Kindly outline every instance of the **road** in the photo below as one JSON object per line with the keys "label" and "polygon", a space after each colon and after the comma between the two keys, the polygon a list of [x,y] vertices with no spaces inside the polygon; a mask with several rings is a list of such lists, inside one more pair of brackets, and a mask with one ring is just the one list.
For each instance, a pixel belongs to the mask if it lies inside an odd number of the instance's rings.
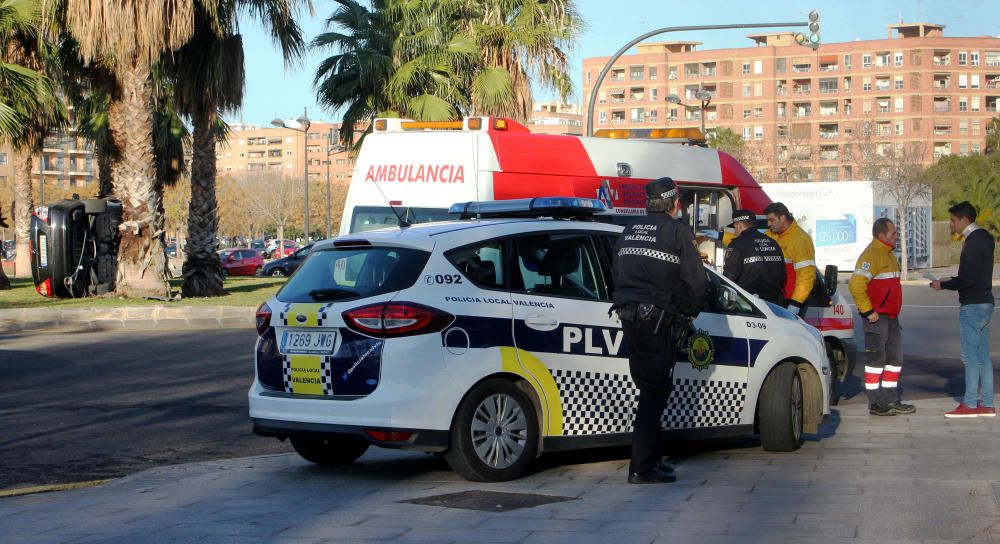
{"label": "road", "polygon": [[[253,330],[227,330],[207,331],[52,332],[11,334],[0,337],[0,420],[5,424],[0,437],[0,489],[118,477],[153,466],[293,451],[287,443],[253,436],[247,415],[246,392],[253,376],[252,360]],[[959,394],[963,387],[959,350],[957,298],[954,293],[934,293],[925,287],[908,286],[903,290],[907,304],[902,315],[905,361],[901,382],[909,399]],[[844,387],[845,402],[864,402],[860,363]],[[992,341],[992,358],[1000,362],[1000,340]],[[994,320],[993,339],[1000,339],[1000,319]]]}

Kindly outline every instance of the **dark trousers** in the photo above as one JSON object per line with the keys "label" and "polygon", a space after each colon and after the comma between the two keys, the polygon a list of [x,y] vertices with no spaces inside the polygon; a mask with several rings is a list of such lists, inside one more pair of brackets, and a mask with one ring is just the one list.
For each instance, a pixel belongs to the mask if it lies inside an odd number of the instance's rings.
{"label": "dark trousers", "polygon": [[639,398],[633,425],[633,438],[630,473],[650,473],[662,458],[661,437],[661,420],[673,387],[672,376],[676,360],[676,349],[667,324],[662,325],[659,335],[653,335],[656,319],[652,318],[644,320],[623,321],[623,331],[629,352],[629,364],[631,376],[639,391]]}
{"label": "dark trousers", "polygon": [[866,360],[865,365],[865,385],[870,405],[882,405],[899,402],[898,383],[902,360],[901,343],[901,329],[898,318],[881,315],[877,322],[871,323],[863,317],[863,329],[865,337]]}

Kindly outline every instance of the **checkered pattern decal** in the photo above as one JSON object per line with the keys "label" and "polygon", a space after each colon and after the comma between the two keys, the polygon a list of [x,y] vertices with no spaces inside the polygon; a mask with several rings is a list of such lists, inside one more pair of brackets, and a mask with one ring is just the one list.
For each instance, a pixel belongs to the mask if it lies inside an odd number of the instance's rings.
{"label": "checkered pattern decal", "polygon": [[[563,434],[572,436],[631,432],[634,413],[638,398],[638,391],[628,375],[576,371],[554,370],[553,377],[559,392],[563,408]],[[677,379],[662,419],[664,429],[687,429],[738,424],[746,399],[746,383],[687,379]]]}
{"label": "checkered pattern decal", "polygon": [[648,257],[669,262],[676,264],[680,264],[680,260],[678,256],[668,253],[662,251],[645,248],[626,247],[619,250],[619,256],[632,255]]}

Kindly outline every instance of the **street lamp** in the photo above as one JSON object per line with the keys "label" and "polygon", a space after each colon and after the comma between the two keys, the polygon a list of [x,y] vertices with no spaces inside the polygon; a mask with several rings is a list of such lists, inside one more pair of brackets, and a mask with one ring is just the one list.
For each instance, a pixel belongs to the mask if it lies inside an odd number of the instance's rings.
{"label": "street lamp", "polygon": [[683,106],[688,111],[700,111],[701,127],[701,131],[704,136],[705,132],[705,110],[711,101],[712,99],[712,94],[704,90],[700,90],[695,93],[695,98],[700,100],[700,106],[685,105],[677,94],[671,94],[666,97],[667,102]]}
{"label": "street lamp", "polygon": [[[593,116],[599,87],[614,64],[621,56],[635,45],[646,39],[660,34],[683,31],[691,31],[777,27],[798,27],[809,26],[809,23],[797,22],[787,23],[765,23],[743,24],[715,25],[683,26],[661,28],[644,34],[632,40],[611,56],[599,74],[590,93],[587,110],[586,136],[593,136]],[[816,46],[818,47],[819,40],[818,31],[818,12],[813,20],[812,11],[809,18],[816,23]]]}
{"label": "street lamp", "polygon": [[307,110],[305,107],[303,115],[296,120],[302,128],[297,128],[287,125],[283,119],[275,119],[270,123],[275,127],[287,129],[303,133],[304,171],[304,232],[305,243],[308,244],[309,240],[309,190],[308,167],[309,162],[308,153],[308,141],[307,143],[308,130],[311,125],[311,121],[307,116]]}

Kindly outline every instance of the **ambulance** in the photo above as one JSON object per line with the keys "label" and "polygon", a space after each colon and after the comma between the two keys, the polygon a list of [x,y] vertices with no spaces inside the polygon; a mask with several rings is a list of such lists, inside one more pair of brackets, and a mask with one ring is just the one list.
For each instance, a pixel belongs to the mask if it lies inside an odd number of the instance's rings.
{"label": "ambulance", "polygon": [[[455,202],[502,200],[548,196],[559,196],[600,199],[611,212],[608,221],[622,225],[645,212],[645,183],[667,175],[679,185],[684,203],[684,218],[693,226],[705,263],[722,272],[725,232],[735,209],[747,209],[757,212],[760,228],[767,228],[763,210],[772,202],[758,183],[737,160],[724,152],[704,146],[704,136],[696,129],[618,129],[597,131],[596,137],[536,134],[509,118],[469,117],[460,121],[420,122],[398,119],[376,119],[358,155],[339,230],[343,235],[398,225],[399,217],[411,224],[449,219],[448,206]],[[822,331],[839,380],[846,378],[850,356],[855,354],[853,315],[844,296],[836,292],[837,279],[835,268],[824,273],[821,269],[805,320]]]}

